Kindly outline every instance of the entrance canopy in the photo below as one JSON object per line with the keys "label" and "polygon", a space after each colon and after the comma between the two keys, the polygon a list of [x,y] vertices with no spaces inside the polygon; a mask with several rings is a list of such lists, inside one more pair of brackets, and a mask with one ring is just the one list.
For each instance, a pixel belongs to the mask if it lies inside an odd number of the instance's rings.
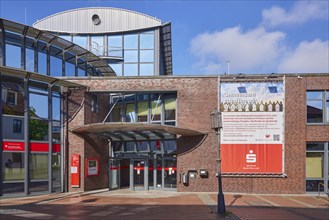
{"label": "entrance canopy", "polygon": [[100,123],[90,124],[82,126],[76,127],[70,131],[77,134],[93,134],[101,136],[111,140],[112,141],[140,141],[170,139],[174,139],[176,135],[187,136],[193,136],[204,135],[204,133],[197,131],[189,129],[172,126],[155,124],[143,123],[112,123]]}

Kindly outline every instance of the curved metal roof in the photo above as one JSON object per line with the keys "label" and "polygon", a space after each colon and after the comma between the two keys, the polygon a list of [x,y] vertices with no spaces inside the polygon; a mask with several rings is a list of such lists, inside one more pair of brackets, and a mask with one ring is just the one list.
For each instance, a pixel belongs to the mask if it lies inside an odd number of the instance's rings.
{"label": "curved metal roof", "polygon": [[0,18],[0,28],[6,31],[13,32],[21,35],[27,37],[34,39],[36,41],[42,41],[49,45],[53,45],[67,52],[70,52],[74,54],[78,57],[84,59],[87,63],[95,68],[95,69],[101,71],[102,75],[109,76],[116,76],[116,75],[112,68],[108,65],[106,61],[100,58],[88,50],[85,49],[80,46],[66,40],[48,32],[36,29],[36,28],[4,19]]}
{"label": "curved metal roof", "polygon": [[[93,7],[89,8],[82,8],[70,10],[54,14],[37,21],[32,25],[35,27],[40,29],[49,31],[53,32],[66,33],[81,33],[85,34],[90,33],[106,33],[121,32],[154,27],[161,25],[161,21],[154,17],[148,15],[133,11],[123,9],[107,7]],[[93,22],[93,17],[96,15],[100,18],[96,21],[100,22]]]}
{"label": "curved metal roof", "polygon": [[172,126],[155,124],[143,123],[117,123],[114,122],[110,123],[99,123],[89,124],[81,126],[71,129],[71,132],[78,134],[93,134],[105,137],[114,141],[131,141],[152,140],[167,139],[171,139],[175,138],[175,135],[188,136],[193,136],[204,135],[205,133],[199,131],[183,128]]}

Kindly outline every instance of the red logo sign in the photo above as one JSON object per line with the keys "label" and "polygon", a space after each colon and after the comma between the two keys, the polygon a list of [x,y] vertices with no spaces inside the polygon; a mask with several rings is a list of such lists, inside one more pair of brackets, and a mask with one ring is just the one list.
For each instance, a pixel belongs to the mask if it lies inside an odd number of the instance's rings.
{"label": "red logo sign", "polygon": [[24,146],[24,142],[13,142],[3,141],[3,151],[23,151],[25,150]]}

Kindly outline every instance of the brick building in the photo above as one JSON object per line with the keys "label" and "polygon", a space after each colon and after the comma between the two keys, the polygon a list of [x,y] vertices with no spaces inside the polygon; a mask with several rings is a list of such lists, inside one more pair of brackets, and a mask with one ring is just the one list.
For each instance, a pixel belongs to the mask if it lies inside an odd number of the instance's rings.
{"label": "brick building", "polygon": [[[132,190],[174,190],[182,192],[218,191],[217,175],[220,156],[224,192],[269,193],[293,193],[300,194],[321,191],[326,192],[329,184],[329,74],[268,74],[248,75],[238,74],[203,76],[172,76],[171,39],[170,24],[140,13],[126,10],[109,8],[84,8],[55,14],[37,22],[32,27],[1,19],[0,25],[1,109],[0,162],[2,166],[0,178],[0,196],[11,196],[70,191],[87,191],[106,188],[113,190],[128,188]],[[119,21],[123,20],[132,21],[115,25],[109,22],[109,18]],[[221,111],[220,118],[215,112]]]}

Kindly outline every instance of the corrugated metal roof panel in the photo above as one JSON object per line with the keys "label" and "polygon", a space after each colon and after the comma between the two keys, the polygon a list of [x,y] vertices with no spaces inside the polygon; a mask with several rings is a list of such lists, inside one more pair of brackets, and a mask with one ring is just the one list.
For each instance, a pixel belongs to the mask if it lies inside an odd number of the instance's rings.
{"label": "corrugated metal roof panel", "polygon": [[[81,8],[79,9],[69,10],[49,16],[38,21],[32,25],[36,28],[53,32],[66,33],[100,33],[121,32],[140,29],[148,28],[162,25],[159,19],[138,12],[127,10],[115,8]],[[100,18],[100,23],[94,22],[92,18],[95,14]]]}

